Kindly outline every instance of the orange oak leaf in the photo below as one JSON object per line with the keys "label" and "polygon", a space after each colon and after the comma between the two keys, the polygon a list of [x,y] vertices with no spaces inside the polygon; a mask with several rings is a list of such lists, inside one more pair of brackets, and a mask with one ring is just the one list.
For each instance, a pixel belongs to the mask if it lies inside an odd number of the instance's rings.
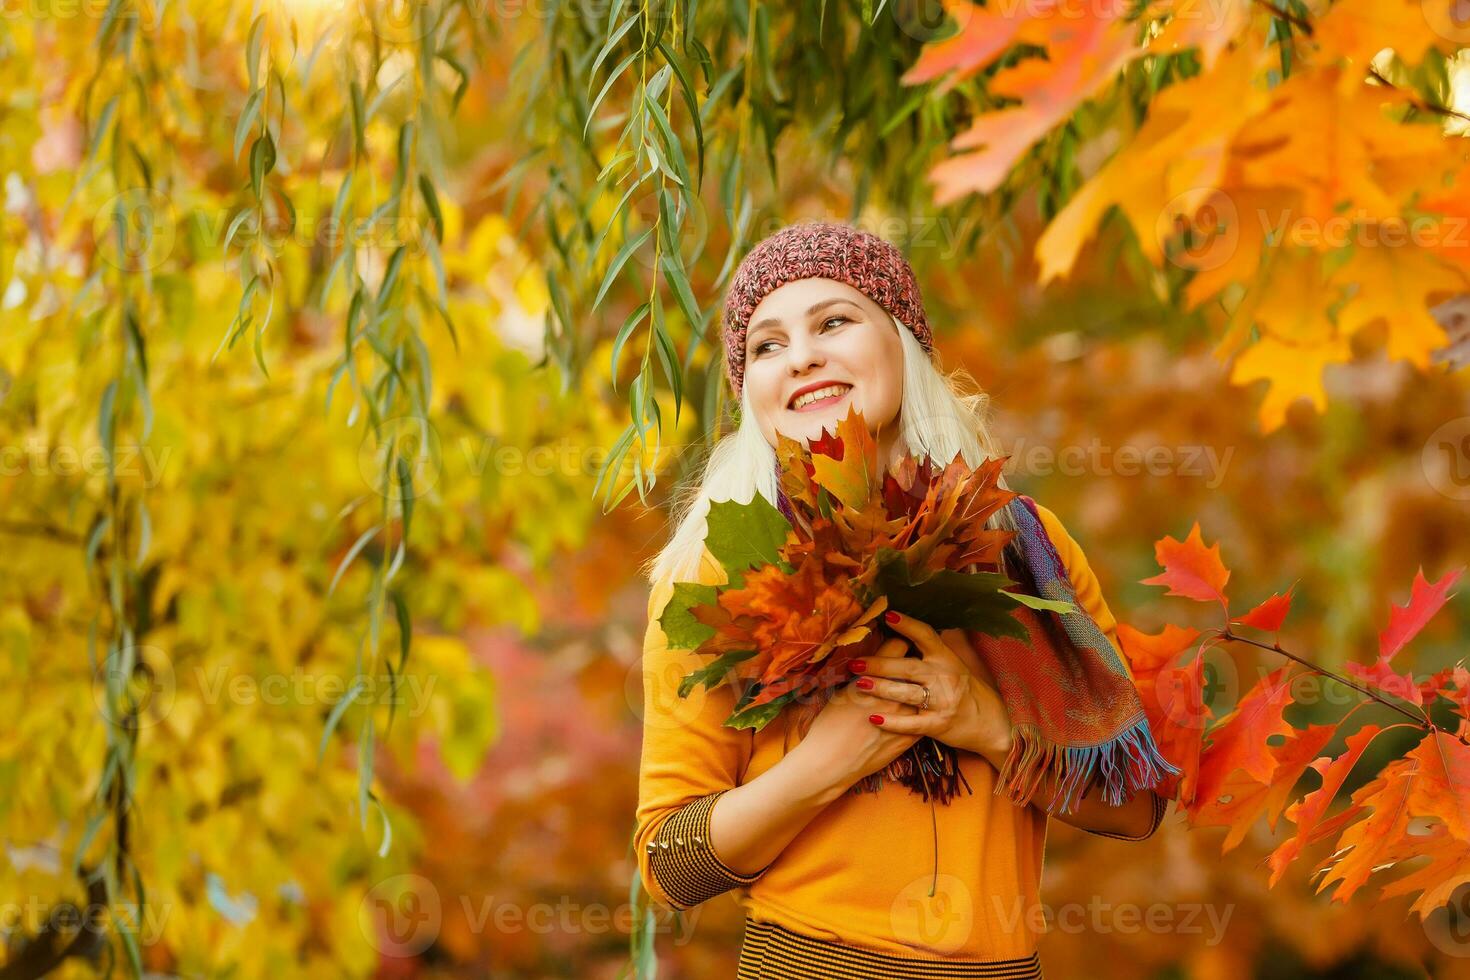
{"label": "orange oak leaf", "polygon": [[1438,582],[1431,584],[1425,579],[1421,566],[1412,584],[1410,600],[1403,606],[1392,606],[1388,626],[1379,634],[1379,656],[1370,666],[1349,661],[1345,666],[1346,673],[1379,690],[1421,706],[1426,703],[1426,694],[1431,700],[1439,685],[1433,680],[1423,686],[1415,681],[1411,672],[1399,673],[1392,669],[1391,661],[1423,628],[1446,603],[1451,594],[1449,590],[1459,578],[1463,568],[1448,572]]}
{"label": "orange oak leaf", "polygon": [[1225,587],[1231,572],[1221,562],[1218,542],[1208,548],[1203,545],[1198,520],[1185,540],[1181,542],[1169,535],[1155,543],[1155,558],[1165,570],[1158,575],[1142,580],[1141,584],[1168,586],[1169,591],[1165,594],[1181,596],[1201,601],[1218,601],[1228,609]]}
{"label": "orange oak leaf", "polygon": [[1183,772],[1155,789],[1162,795],[1187,804],[1194,799],[1204,733],[1212,712],[1203,702],[1203,657],[1199,655],[1186,667],[1175,666],[1178,656],[1192,646],[1200,634],[1194,629],[1168,625],[1160,634],[1146,634],[1125,623],[1119,623],[1117,634],[1160,753]]}
{"label": "orange oak leaf", "polygon": [[1351,356],[1351,348],[1346,338],[1335,336],[1325,340],[1296,344],[1285,342],[1269,335],[1246,349],[1236,360],[1229,377],[1232,384],[1243,384],[1257,380],[1266,380],[1268,385],[1258,413],[1262,433],[1270,433],[1285,424],[1288,407],[1305,397],[1319,413],[1325,409],[1327,398],[1322,376],[1329,365],[1347,363]]}
{"label": "orange oak leaf", "polygon": [[1208,743],[1202,756],[1200,770],[1200,790],[1196,803],[1208,802],[1209,793],[1224,783],[1234,769],[1241,768],[1257,781],[1268,782],[1277,763],[1267,742],[1272,735],[1293,736],[1296,731],[1283,717],[1284,710],[1292,701],[1291,688],[1298,674],[1290,674],[1295,664],[1284,664],[1253,686],[1234,709],[1221,720],[1220,724],[1208,733]]}
{"label": "orange oak leaf", "polygon": [[1346,750],[1335,758],[1322,757],[1313,761],[1310,766],[1322,776],[1319,787],[1288,807],[1284,815],[1296,825],[1296,833],[1282,842],[1267,859],[1271,868],[1270,885],[1274,886],[1288,865],[1298,857],[1303,847],[1332,834],[1362,811],[1362,807],[1349,808],[1329,822],[1324,822],[1324,816],[1349,773],[1370,743],[1383,729],[1370,723],[1345,739]]}
{"label": "orange oak leaf", "polygon": [[1446,573],[1438,582],[1431,584],[1426,580],[1421,566],[1411,586],[1411,598],[1405,606],[1391,606],[1389,624],[1380,634],[1380,659],[1389,660],[1411,641],[1446,603],[1452,594],[1448,591],[1458,580],[1464,569],[1460,568]]}
{"label": "orange oak leaf", "polygon": [[1290,609],[1295,582],[1285,593],[1278,593],[1263,601],[1242,617],[1233,622],[1272,633],[1278,633]]}
{"label": "orange oak leaf", "polygon": [[[1426,893],[1414,907],[1424,916],[1433,910],[1433,897],[1463,882],[1466,867],[1451,860],[1465,851],[1464,845],[1470,842],[1470,746],[1445,730],[1430,731],[1407,755],[1389,762],[1378,777],[1352,794],[1353,804],[1373,810],[1370,815],[1344,829],[1332,855],[1321,866],[1326,872],[1318,892],[1337,881],[1332,900],[1346,900],[1375,873],[1390,865],[1431,851],[1433,862],[1396,886],[1394,895],[1422,888]],[[1411,821],[1432,820],[1425,832],[1411,832]]]}
{"label": "orange oak leaf", "polygon": [[1436,824],[1430,827],[1427,833],[1412,838],[1417,855],[1430,857],[1430,863],[1414,872],[1383,886],[1382,896],[1386,898],[1422,892],[1410,908],[1424,919],[1450,902],[1456,890],[1462,885],[1470,881],[1470,843],[1454,836],[1442,825]]}
{"label": "orange oak leaf", "polygon": [[1235,769],[1221,784],[1202,785],[1196,807],[1190,812],[1193,826],[1224,826],[1230,828],[1222,847],[1222,854],[1237,846],[1261,815],[1265,814],[1273,831],[1301,776],[1338,730],[1338,724],[1310,725],[1305,731],[1293,731],[1283,743],[1266,747],[1274,762],[1268,780],[1258,780],[1242,769]]}
{"label": "orange oak leaf", "polygon": [[1406,756],[1419,764],[1408,804],[1414,816],[1438,818],[1456,838],[1470,843],[1470,746],[1449,732],[1437,729],[1426,737]]}
{"label": "orange oak leaf", "polygon": [[1198,49],[1207,74],[1214,66],[1220,55],[1248,23],[1254,7],[1251,0],[1171,0],[1151,5],[1150,15],[1170,15],[1162,28],[1147,45],[1150,52],[1171,53],[1190,48]]}
{"label": "orange oak leaf", "polygon": [[1024,23],[1024,16],[1001,5],[993,7],[979,7],[966,0],[943,0],[943,6],[948,16],[960,25],[960,30],[954,36],[926,45],[915,63],[900,79],[904,84],[913,85],[940,79],[936,91],[941,95],[959,82],[974,75],[989,65],[1013,42]]}
{"label": "orange oak leaf", "polygon": [[1345,902],[1381,867],[1394,864],[1414,854],[1405,844],[1410,818],[1408,803],[1411,794],[1415,764],[1405,759],[1395,759],[1388,764],[1377,777],[1353,793],[1351,803],[1367,816],[1348,825],[1338,838],[1333,854],[1317,867],[1324,873],[1317,889],[1319,894],[1329,886],[1337,883],[1330,899]]}
{"label": "orange oak leaf", "polygon": [[960,35],[964,40],[925,65],[918,77],[928,75],[947,64],[970,74],[996,58],[1012,41],[1044,48],[1047,56],[1026,58],[998,71],[987,86],[991,94],[1020,100],[1020,104],[983,113],[974,120],[970,128],[951,141],[953,150],[973,150],[945,161],[930,170],[930,179],[936,184],[935,203],[946,204],[970,192],[988,193],[998,187],[1025,152],[1087,100],[1113,81],[1123,67],[1145,51],[1136,40],[1137,29],[1120,5],[1071,6],[1056,0],[1038,0],[1014,7],[1014,12]]}

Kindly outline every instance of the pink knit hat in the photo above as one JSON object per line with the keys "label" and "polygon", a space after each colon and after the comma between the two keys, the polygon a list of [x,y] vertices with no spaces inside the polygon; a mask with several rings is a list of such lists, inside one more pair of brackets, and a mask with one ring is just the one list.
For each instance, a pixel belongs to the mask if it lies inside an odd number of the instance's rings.
{"label": "pink knit hat", "polygon": [[858,289],[906,326],[927,352],[932,350],[932,337],[916,278],[910,265],[894,245],[851,224],[823,221],[806,221],[788,225],[759,242],[747,254],[733,276],[726,296],[723,331],[726,351],[726,372],[737,401],[743,385],[746,335],[750,317],[765,296],[786,283],[807,278],[827,278],[844,282]]}

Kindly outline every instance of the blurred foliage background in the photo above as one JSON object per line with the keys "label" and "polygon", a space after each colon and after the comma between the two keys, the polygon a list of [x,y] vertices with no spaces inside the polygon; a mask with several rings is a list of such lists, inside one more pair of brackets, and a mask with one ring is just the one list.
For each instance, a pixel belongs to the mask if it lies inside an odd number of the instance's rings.
{"label": "blurred foliage background", "polygon": [[[634,569],[662,541],[664,499],[726,415],[717,328],[721,290],[744,248],[792,219],[847,219],[903,244],[920,275],[943,362],[966,367],[991,394],[1012,486],[1048,502],[1084,546],[1119,619],[1152,631],[1184,614],[1139,580],[1155,573],[1152,542],[1199,521],[1236,571],[1233,594],[1250,603],[1299,580],[1290,644],[1328,667],[1363,659],[1419,566],[1432,573],[1466,562],[1470,454],[1440,451],[1470,433],[1465,355],[1470,309],[1451,296],[1434,309],[1446,331],[1431,367],[1386,352],[1394,327],[1353,335],[1353,354],[1321,375],[1327,398],[1264,425],[1257,388],[1233,382],[1216,349],[1234,308],[1185,301],[1189,264],[1156,265],[1125,221],[1106,221],[1066,276],[1040,285],[1034,248],[1063,205],[1135,129],[1157,91],[1202,69],[1191,50],[1141,59],[1047,135],[996,187],[937,205],[928,175],[957,131],[1002,101],[975,78],[947,92],[900,77],[955,25],[935,4],[551,2],[98,3],[32,5],[0,20],[0,542],[8,569],[0,583],[0,976],[91,976],[110,968],[177,976],[620,976],[643,928],[666,976],[732,976],[741,915],[727,895],[679,919],[643,919],[630,894],[646,585]],[[1445,916],[1420,925],[1393,901],[1330,905],[1297,877],[1266,890],[1267,826],[1222,859],[1219,831],[1188,831],[1171,818],[1151,841],[1127,846],[1053,823],[1043,889],[1050,907],[1106,911],[1052,928],[1041,955],[1054,977],[1390,977],[1466,975],[1470,943]],[[1440,109],[1470,98],[1453,44],[1383,72]],[[1419,641],[1416,673],[1464,656],[1464,596]],[[1237,4],[1276,46],[1321,9]],[[1218,714],[1269,663],[1220,656]],[[1452,113],[1442,125],[1448,161],[1464,158]],[[1325,691],[1320,711],[1342,710],[1344,691]],[[1225,919],[1184,916],[1203,902]]]}

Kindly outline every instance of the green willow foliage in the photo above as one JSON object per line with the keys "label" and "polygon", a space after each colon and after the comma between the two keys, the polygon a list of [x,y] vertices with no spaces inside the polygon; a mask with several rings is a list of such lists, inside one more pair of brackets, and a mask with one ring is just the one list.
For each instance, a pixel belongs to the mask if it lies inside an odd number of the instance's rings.
{"label": "green willow foliage", "polygon": [[[249,332],[259,370],[270,376],[262,341],[285,285],[269,231],[287,231],[284,248],[295,247],[296,207],[273,175],[279,171],[292,98],[298,96],[330,36],[340,34],[335,67],[344,100],[327,151],[347,163],[330,217],[333,228],[364,228],[372,251],[392,248],[375,288],[364,280],[357,232],[332,236],[327,273],[305,302],[326,312],[339,279],[346,294],[343,347],[326,399],[344,379],[365,411],[380,470],[376,488],[343,507],[339,520],[366,502],[380,505],[377,521],[349,549],[331,582],[334,589],[352,561],[372,562],[372,583],[358,642],[357,675],[324,722],[318,758],[346,712],[384,667],[395,685],[408,667],[412,620],[403,592],[393,584],[409,560],[416,468],[437,467],[428,433],[433,374],[423,332],[443,328],[458,342],[448,308],[439,190],[443,167],[442,137],[470,83],[469,63],[487,26],[468,2],[438,1],[409,5],[407,19],[395,24],[371,4],[353,8],[321,34],[309,55],[298,49],[298,22],[279,7],[252,17],[244,50],[249,89],[235,121],[233,147],[247,201],[224,235],[223,252],[237,243],[241,292],[236,315],[215,353],[216,359]],[[154,669],[136,638],[146,633],[152,579],[144,574],[150,536],[149,504],[141,488],[120,485],[115,472],[117,446],[147,440],[152,423],[146,339],[163,306],[154,295],[155,232],[166,217],[170,148],[151,121],[157,105],[180,102],[173,77],[153,43],[182,17],[178,4],[145,8],[136,0],[112,0],[99,22],[94,46],[96,62],[83,97],[85,161],[72,195],[106,167],[116,190],[82,296],[99,289],[107,300],[81,324],[86,337],[113,330],[126,341],[98,410],[98,430],[107,465],[106,498],[85,540],[85,565],[101,591],[90,641],[92,667],[105,681],[107,750],[74,862],[96,847],[105,855],[96,867],[74,867],[88,888],[90,916],[110,907],[132,976],[143,975],[136,925],[117,908],[147,909],[148,894],[129,846],[140,696],[135,686]],[[358,814],[366,834],[370,807],[382,818],[380,857],[388,854],[392,838],[389,817],[371,787],[379,719],[369,709],[358,732]],[[407,110],[398,121],[389,188],[379,196],[368,134],[392,93]],[[89,946],[58,950],[55,957],[113,958],[102,921],[89,921]],[[396,79],[379,89],[390,61],[400,69]],[[396,700],[390,693],[386,724],[390,731]],[[456,84],[444,87],[445,68]]]}
{"label": "green willow foliage", "polygon": [[[507,176],[513,202],[529,172],[545,173],[546,191],[530,212],[544,227],[551,308],[546,319],[547,356],[570,378],[583,372],[592,330],[575,328],[590,318],[617,324],[610,364],[615,387],[625,377],[621,361],[630,344],[639,362],[625,393],[630,421],[597,477],[608,510],[636,487],[644,501],[656,474],[644,465],[645,453],[656,454],[664,420],[654,395],[660,385],[673,395],[676,423],[686,401],[693,401],[706,434],[721,413],[719,300],[743,251],[782,221],[777,143],[787,133],[822,151],[827,169],[851,168],[854,219],[872,194],[901,215],[924,210],[924,168],[977,105],[978,90],[965,88],[955,99],[935,100],[899,81],[924,44],[946,31],[937,4],[879,7],[855,3],[806,2],[791,4],[590,1],[550,4],[538,46],[526,49],[514,68],[512,87],[526,99],[519,137],[530,149]],[[953,211],[972,243],[980,232],[979,216],[997,205],[973,202]],[[616,490],[617,478],[631,454],[633,478]],[[593,222],[612,200],[610,218]]]}
{"label": "green willow foliage", "polygon": [[[88,575],[96,580],[102,597],[89,630],[89,662],[104,686],[106,750],[98,785],[72,869],[86,884],[90,901],[89,928],[80,933],[95,943],[101,934],[100,908],[130,899],[140,908],[146,906],[147,890],[129,851],[139,707],[132,680],[151,669],[136,638],[146,632],[147,592],[151,583],[141,575],[149,548],[150,518],[143,488],[124,490],[117,477],[117,446],[134,435],[147,439],[152,421],[145,337],[157,310],[150,264],[152,225],[139,202],[151,200],[169,165],[167,143],[150,135],[150,95],[162,76],[139,34],[140,21],[128,0],[112,0],[99,26],[96,44],[97,61],[83,97],[86,156],[78,188],[100,171],[102,153],[116,191],[97,261],[82,292],[101,289],[107,300],[82,326],[91,337],[113,328],[125,339],[113,378],[103,390],[98,419],[99,440],[107,462],[104,499],[86,538],[85,559]],[[126,915],[113,914],[132,974],[142,975],[137,923]],[[80,866],[94,839],[105,842],[96,867]],[[99,950],[85,949],[76,955],[96,955]]]}

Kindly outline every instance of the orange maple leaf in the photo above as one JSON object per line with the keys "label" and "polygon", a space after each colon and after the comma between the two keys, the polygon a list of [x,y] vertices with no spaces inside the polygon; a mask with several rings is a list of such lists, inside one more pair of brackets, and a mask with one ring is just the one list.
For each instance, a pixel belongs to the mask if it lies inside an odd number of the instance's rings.
{"label": "orange maple leaf", "polygon": [[1141,584],[1168,586],[1169,591],[1165,594],[1181,596],[1201,601],[1218,601],[1229,611],[1224,589],[1231,573],[1221,561],[1218,542],[1208,548],[1204,546],[1198,521],[1196,521],[1185,541],[1181,542],[1169,535],[1155,543],[1155,557],[1164,570],[1158,575],[1142,580]]}

